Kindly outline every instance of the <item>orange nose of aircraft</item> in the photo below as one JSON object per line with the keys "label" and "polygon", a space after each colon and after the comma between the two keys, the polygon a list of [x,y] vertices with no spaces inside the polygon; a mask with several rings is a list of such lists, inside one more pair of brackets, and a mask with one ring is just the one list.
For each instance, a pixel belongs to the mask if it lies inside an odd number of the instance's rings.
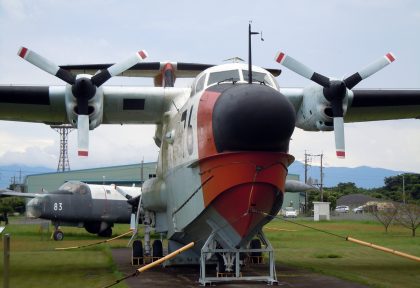
{"label": "orange nose of aircraft", "polygon": [[279,92],[267,86],[254,84],[232,85],[227,84],[210,87],[202,96],[198,112],[198,130],[200,167],[203,186],[203,195],[205,206],[214,208],[240,239],[247,239],[255,234],[270,218],[262,213],[276,214],[282,205],[287,168],[295,159],[287,153],[290,139],[295,125],[295,112],[291,103]]}

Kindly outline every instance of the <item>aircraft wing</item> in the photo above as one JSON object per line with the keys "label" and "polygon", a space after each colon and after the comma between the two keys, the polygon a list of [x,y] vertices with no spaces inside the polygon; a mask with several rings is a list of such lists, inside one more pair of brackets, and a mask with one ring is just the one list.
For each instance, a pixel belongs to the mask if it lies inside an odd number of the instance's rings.
{"label": "aircraft wing", "polygon": [[344,118],[345,122],[358,122],[383,120],[420,118],[420,90],[408,89],[404,90],[400,89],[354,89],[351,97],[349,97],[349,106],[346,114]]}
{"label": "aircraft wing", "polygon": [[[347,110],[344,116],[344,122],[357,122],[404,119],[420,119],[420,89],[354,89],[348,91],[348,99]],[[327,106],[320,92],[323,88],[319,86],[318,87],[302,88],[281,88],[280,92],[286,96],[290,100],[294,107],[297,114],[302,113],[306,113],[306,118],[309,122],[312,115],[311,113],[320,109],[319,107],[322,106],[321,110]],[[312,130],[304,127],[299,127],[305,130]],[[316,117],[311,119],[317,120]]]}
{"label": "aircraft wing", "polygon": [[7,189],[0,189],[0,197],[7,196],[12,196],[28,198],[34,198],[43,194],[35,193],[28,193],[18,192]]}
{"label": "aircraft wing", "polygon": [[[169,63],[171,64],[174,70],[175,76],[178,78],[193,78],[203,71],[217,65],[211,64],[194,63],[178,62],[144,62],[142,63],[138,63],[132,67],[125,71],[117,75],[119,76],[132,77],[157,77],[161,72],[166,64]],[[88,74],[93,75],[99,71],[106,69],[110,67],[115,64],[82,64],[80,65],[61,65],[60,68],[67,70],[74,74]],[[279,69],[266,68],[272,75],[276,77],[281,74],[281,70]]]}
{"label": "aircraft wing", "polygon": [[[184,97],[188,97],[191,89],[170,87],[171,88],[151,87],[116,87],[109,86],[100,88],[102,92],[96,92],[101,97],[94,97],[90,105],[98,110],[90,116],[91,123],[98,123],[95,127],[100,124],[153,124],[160,123],[163,113],[167,110],[169,105],[173,105],[178,96]],[[70,123],[76,126],[77,120],[77,114],[73,111],[77,105],[76,100],[66,92],[72,87],[68,86],[10,86],[0,86],[0,120],[31,122],[51,124],[65,124]]]}

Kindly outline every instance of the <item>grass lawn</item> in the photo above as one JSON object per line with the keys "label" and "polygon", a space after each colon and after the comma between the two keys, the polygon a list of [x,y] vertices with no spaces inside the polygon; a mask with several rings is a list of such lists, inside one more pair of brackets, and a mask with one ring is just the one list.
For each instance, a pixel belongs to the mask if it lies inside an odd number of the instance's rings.
{"label": "grass lawn", "polygon": [[[53,241],[45,230],[43,236],[40,231],[40,225],[8,225],[4,233],[9,233],[11,237],[10,272],[10,287],[16,288],[21,287],[30,288],[45,287],[79,287],[103,287],[124,276],[117,271],[111,256],[110,245],[106,244],[81,249],[62,251],[55,251],[54,248],[75,246],[98,242],[105,239],[87,233],[84,229],[68,227],[62,227],[65,234],[64,240],[60,242]],[[1,240],[0,254],[0,283],[3,284],[3,240]],[[121,234],[128,231],[128,225],[119,225],[114,229],[114,234]],[[113,246],[126,246],[130,236],[114,241]],[[121,283],[113,287],[123,288],[128,286]]]}
{"label": "grass lawn", "polygon": [[[315,271],[375,287],[420,287],[420,263],[349,242],[341,238],[332,236],[277,219],[267,225],[267,227],[299,231],[281,232],[269,229],[264,229],[276,252],[276,258],[277,262],[309,269]],[[420,237],[411,237],[411,231],[400,226],[392,226],[386,234],[382,225],[374,222],[342,221],[317,222],[297,220],[297,222],[344,236],[348,236],[420,257]]]}
{"label": "grass lawn", "polygon": [[[65,237],[62,242],[52,241],[46,231],[42,236],[40,230],[40,225],[8,225],[4,233],[11,233],[11,278],[10,287],[16,288],[23,287],[62,287],[103,287],[124,276],[117,271],[112,259],[110,249],[114,247],[126,247],[129,236],[124,237],[110,243],[76,250],[57,251],[53,248],[76,246],[98,242],[105,239],[87,233],[84,229],[77,228],[63,227]],[[276,219],[266,227],[298,231],[279,231],[266,229],[265,231],[276,251],[276,260],[280,263],[304,268],[376,287],[420,287],[420,263],[345,241],[344,239],[328,235]],[[316,223],[311,221],[297,220],[297,222],[344,236],[351,236],[355,238],[412,254],[420,257],[420,236],[414,238],[410,236],[412,231],[399,226],[392,226],[387,235],[381,225],[373,222],[343,221],[320,222]],[[113,230],[114,237],[128,231],[130,225],[116,225]],[[0,252],[0,281],[3,282],[3,243],[1,243]],[[121,283],[113,287],[128,287]],[[282,276],[278,274],[280,282]]]}

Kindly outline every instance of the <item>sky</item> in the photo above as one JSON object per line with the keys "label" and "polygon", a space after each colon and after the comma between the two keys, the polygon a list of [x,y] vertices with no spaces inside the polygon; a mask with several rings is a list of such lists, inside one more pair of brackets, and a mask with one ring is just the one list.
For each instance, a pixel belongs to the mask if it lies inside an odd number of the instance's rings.
{"label": "sky", "polygon": [[[193,1],[77,0],[73,1],[55,0],[0,0],[0,84],[63,85],[62,81],[19,58],[16,54],[20,46],[28,47],[58,64],[108,63],[123,60],[132,53],[141,49],[147,50],[150,61],[176,61],[221,64],[226,59],[237,56],[247,60],[247,40],[248,24],[251,19],[254,31],[263,31],[264,43],[253,37],[253,64],[265,67],[280,68],[284,71],[277,80],[281,87],[303,87],[316,85],[287,69],[280,66],[273,60],[278,50],[284,51],[324,75],[341,78],[352,74],[388,52],[393,52],[397,60],[383,70],[360,83],[357,88],[420,88],[420,0],[354,0],[350,1],[328,0],[218,1]],[[324,165],[347,167],[368,166],[420,173],[420,119],[345,124],[346,160],[335,158],[334,135],[330,132],[305,132],[297,128],[291,140],[290,153],[298,160],[303,161],[305,151],[314,154],[324,153]],[[90,150],[88,158],[78,158],[77,153],[77,131],[69,134],[69,155],[71,169],[77,169],[137,163],[141,161],[156,161],[159,152],[152,139],[154,132],[154,125],[103,125],[90,132]],[[59,134],[46,125],[0,121],[0,165],[19,164],[57,168],[59,153]],[[152,79],[129,79],[120,77],[112,79],[105,85],[152,85]],[[193,79],[180,81],[177,86],[189,85]]]}

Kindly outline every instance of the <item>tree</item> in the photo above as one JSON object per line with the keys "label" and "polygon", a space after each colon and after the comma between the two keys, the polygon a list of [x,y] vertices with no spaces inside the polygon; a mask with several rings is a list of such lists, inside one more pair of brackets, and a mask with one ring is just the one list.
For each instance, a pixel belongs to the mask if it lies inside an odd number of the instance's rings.
{"label": "tree", "polygon": [[395,201],[401,202],[403,199],[403,185],[405,193],[406,200],[410,200],[419,201],[420,199],[420,174],[405,173],[405,174],[394,176],[384,178],[385,185],[382,189],[386,196],[391,199]]}
{"label": "tree", "polygon": [[396,216],[398,211],[398,210],[391,202],[390,205],[388,205],[384,207],[378,208],[378,205],[370,205],[365,208],[369,211],[368,212],[375,216],[378,221],[383,225],[385,229],[385,233],[389,232],[388,231],[388,228]]}
{"label": "tree", "polygon": [[19,197],[8,197],[6,198],[0,198],[0,214],[5,213],[19,212],[22,213],[25,209],[25,200]]}
{"label": "tree", "polygon": [[409,203],[410,204],[403,204],[403,203],[398,206],[398,211],[396,217],[396,221],[405,227],[412,230],[412,236],[415,237],[415,232],[418,227],[419,227],[420,223],[420,205],[413,204]]}

